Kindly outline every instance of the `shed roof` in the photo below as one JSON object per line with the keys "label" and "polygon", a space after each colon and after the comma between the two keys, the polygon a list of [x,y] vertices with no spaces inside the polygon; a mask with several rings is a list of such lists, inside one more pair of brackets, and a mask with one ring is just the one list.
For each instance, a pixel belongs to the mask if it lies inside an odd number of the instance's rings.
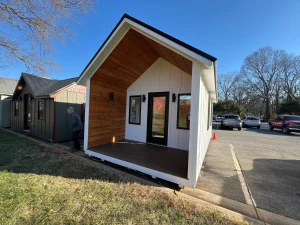
{"label": "shed roof", "polygon": [[43,77],[38,76],[26,73],[22,73],[20,80],[23,78],[26,83],[29,87],[34,97],[44,97],[49,96],[54,93],[71,85],[75,83],[77,79],[77,77],[63,80],[59,80]]}
{"label": "shed roof", "polygon": [[18,82],[18,80],[11,79],[7,78],[0,77],[0,94],[3,94],[12,95]]}

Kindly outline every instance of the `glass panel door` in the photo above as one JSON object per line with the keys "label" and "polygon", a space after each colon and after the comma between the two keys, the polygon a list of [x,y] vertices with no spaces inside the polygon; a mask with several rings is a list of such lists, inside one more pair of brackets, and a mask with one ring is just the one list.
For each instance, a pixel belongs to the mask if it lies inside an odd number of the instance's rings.
{"label": "glass panel door", "polygon": [[163,145],[167,145],[168,129],[168,117],[169,109],[168,111],[169,101],[169,92],[160,92],[158,93],[149,93],[148,104],[148,117],[147,138],[147,142],[149,142]]}
{"label": "glass panel door", "polygon": [[164,138],[165,132],[165,118],[166,110],[165,112],[166,104],[166,97],[164,96],[162,97],[153,97],[153,101],[152,122],[152,137],[163,138]]}

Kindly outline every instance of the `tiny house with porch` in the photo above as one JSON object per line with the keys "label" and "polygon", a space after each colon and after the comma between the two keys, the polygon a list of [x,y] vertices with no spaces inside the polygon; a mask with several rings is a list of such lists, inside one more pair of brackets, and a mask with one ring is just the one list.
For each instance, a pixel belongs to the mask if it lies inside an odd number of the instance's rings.
{"label": "tiny house with porch", "polygon": [[162,32],[130,16],[125,14],[82,73],[77,82],[80,85],[86,85],[85,135],[84,150],[86,154],[135,170],[176,183],[181,186],[195,187],[212,133],[212,104],[217,101],[216,58]]}
{"label": "tiny house with porch", "polygon": [[38,138],[53,142],[66,141],[71,139],[71,132],[70,117],[67,113],[67,107],[73,107],[77,113],[81,116],[83,122],[84,120],[85,95],[86,89],[84,86],[78,85],[76,83],[77,78],[72,78],[64,80],[58,80],[22,73],[11,100],[11,128],[17,131],[27,133]]}

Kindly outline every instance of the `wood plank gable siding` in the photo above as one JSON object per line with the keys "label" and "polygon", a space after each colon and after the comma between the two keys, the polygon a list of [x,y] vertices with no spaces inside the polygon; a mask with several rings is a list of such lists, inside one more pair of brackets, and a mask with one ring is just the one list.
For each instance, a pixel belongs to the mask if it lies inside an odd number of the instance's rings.
{"label": "wood plank gable siding", "polygon": [[[91,78],[90,83],[90,97],[89,120],[89,131],[88,148],[110,143],[114,140],[117,141],[125,138],[126,112],[126,103],[127,89],[154,63],[160,56],[182,70],[191,75],[192,73],[192,62],[180,55],[172,51],[140,33],[130,28],[127,33]],[[111,92],[114,92],[114,99],[112,102],[109,97]]]}
{"label": "wood plank gable siding", "polygon": [[[71,136],[71,130],[70,117],[67,113],[67,108],[72,106],[77,113],[78,113],[81,118],[84,118],[82,114],[84,113],[85,102],[86,98],[86,87],[79,85],[74,85],[72,86],[52,95],[54,99],[54,103],[55,113],[54,112],[55,120],[55,125],[53,136],[55,141],[61,141],[70,140]],[[80,135],[80,137],[83,137],[83,130]]]}

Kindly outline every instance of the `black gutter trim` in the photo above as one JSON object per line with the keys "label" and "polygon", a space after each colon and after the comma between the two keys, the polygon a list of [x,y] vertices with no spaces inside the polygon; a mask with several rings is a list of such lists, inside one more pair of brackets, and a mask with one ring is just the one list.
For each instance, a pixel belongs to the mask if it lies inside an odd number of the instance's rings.
{"label": "black gutter trim", "polygon": [[150,30],[162,36],[191,51],[197,54],[202,56],[207,59],[213,62],[214,62],[218,59],[214,57],[192,46],[173,37],[139,20],[127,14],[124,14],[120,20],[109,35],[95,54],[81,73],[77,80],[78,81],[81,77],[88,67],[90,65],[97,55],[102,49],[112,35],[124,19],[126,18]]}

